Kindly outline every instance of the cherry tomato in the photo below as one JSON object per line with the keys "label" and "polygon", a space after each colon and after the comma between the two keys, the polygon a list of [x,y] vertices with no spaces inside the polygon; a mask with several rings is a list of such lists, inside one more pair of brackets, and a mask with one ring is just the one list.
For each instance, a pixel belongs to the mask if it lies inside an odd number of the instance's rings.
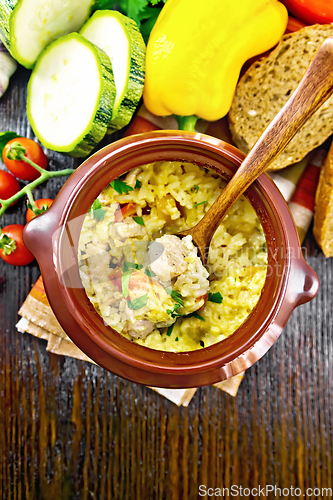
{"label": "cherry tomato", "polygon": [[7,149],[14,143],[18,143],[26,149],[24,156],[35,163],[43,169],[47,168],[48,160],[40,145],[34,141],[23,137],[19,137],[11,140],[7,143],[3,150],[2,158],[5,165],[11,173],[21,180],[32,181],[38,178],[40,174],[34,167],[23,160],[12,160],[6,157]]}
{"label": "cherry tomato", "polygon": [[[11,174],[10,173],[3,170],[0,170],[0,199],[6,200],[15,194],[20,190],[20,185],[16,178]],[[16,203],[15,201],[12,205]]]}
{"label": "cherry tomato", "polygon": [[309,24],[313,24],[317,23],[322,24],[328,24],[333,22],[333,2],[329,0],[282,0],[282,1],[290,12],[295,16],[302,21]]}
{"label": "cherry tomato", "polygon": [[[27,248],[23,243],[22,234],[25,225],[19,224],[13,224],[2,228],[2,234],[4,234],[15,241],[16,249],[10,253],[6,255],[4,249],[0,248],[0,256],[3,260],[12,265],[21,266],[31,263],[34,259],[33,255]],[[1,239],[0,244],[1,246]]]}
{"label": "cherry tomato", "polygon": [[[45,211],[52,205],[53,201],[52,199],[40,199],[35,201],[37,207],[41,212],[42,213]],[[28,207],[26,214],[26,221],[28,222],[38,215],[40,215],[39,213],[35,215],[33,211],[29,208]],[[43,208],[46,207],[46,209]]]}

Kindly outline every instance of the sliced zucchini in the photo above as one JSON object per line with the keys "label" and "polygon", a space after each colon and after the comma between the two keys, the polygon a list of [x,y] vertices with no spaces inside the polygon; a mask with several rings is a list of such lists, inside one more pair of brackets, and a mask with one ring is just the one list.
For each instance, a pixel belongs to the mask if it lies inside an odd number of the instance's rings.
{"label": "sliced zucchini", "polygon": [[50,43],[57,38],[71,32],[79,30],[88,17],[94,4],[94,0],[72,0],[68,1],[60,0],[0,0],[0,38],[11,54],[18,62],[27,68],[32,68],[41,51]]}
{"label": "sliced zucchini", "polygon": [[72,156],[86,156],[101,140],[105,136],[108,124],[112,116],[112,110],[116,92],[110,59],[104,52],[77,33],[72,33],[56,40],[43,51],[37,61],[28,83],[27,112],[28,117],[35,134],[43,145],[52,150],[68,153]]}
{"label": "sliced zucchini", "polygon": [[112,64],[116,88],[116,97],[113,109],[113,116],[108,127],[108,133],[111,133],[122,128],[129,123],[138,104],[142,95],[144,82],[145,68],[145,57],[146,47],[141,34],[135,22],[131,19],[116,11],[99,10],[95,12],[80,30],[80,34],[99,47],[109,56]]}

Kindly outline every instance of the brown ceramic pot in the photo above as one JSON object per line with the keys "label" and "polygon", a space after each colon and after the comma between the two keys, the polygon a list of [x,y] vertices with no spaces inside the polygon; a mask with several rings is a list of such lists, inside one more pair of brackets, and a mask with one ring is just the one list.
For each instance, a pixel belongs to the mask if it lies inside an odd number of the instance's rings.
{"label": "brown ceramic pot", "polygon": [[184,133],[172,131],[155,131],[125,138],[109,145],[86,160],[66,182],[49,210],[44,214],[32,220],[25,228],[24,240],[39,262],[48,299],[53,310],[62,327],[77,346],[99,365],[124,378],[146,385],[173,388],[183,388],[207,385],[226,379],[248,368],[264,355],[278,337],[295,307],[310,300],[316,295],[319,285],[317,275],[303,259],[297,232],[288,208],[281,194],[267,175],[263,174],[245,193],[258,214],[266,235],[268,254],[268,272],[260,300],[243,325],[229,338],[202,350],[185,353],[163,352],[143,347],[131,342],[106,325],[91,304],[81,284],[77,262],[77,246],[83,220],[94,200],[108,183],[136,166],[162,160],[192,162],[219,172],[224,178],[229,179],[244,158],[243,154],[234,147],[217,139],[197,133]]}

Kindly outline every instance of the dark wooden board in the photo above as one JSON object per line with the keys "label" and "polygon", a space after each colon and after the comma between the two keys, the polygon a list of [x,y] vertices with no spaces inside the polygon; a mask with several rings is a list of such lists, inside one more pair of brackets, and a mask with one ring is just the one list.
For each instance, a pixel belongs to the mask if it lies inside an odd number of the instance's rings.
{"label": "dark wooden board", "polygon": [[[212,387],[200,388],[187,408],[179,408],[151,390],[119,378],[94,365],[48,353],[44,341],[16,331],[17,311],[40,273],[36,263],[20,268],[0,262],[0,489],[2,499],[56,500],[79,499],[173,499],[215,498],[199,495],[199,485],[214,488],[229,488],[230,495],[225,491],[224,498],[246,498],[244,493],[231,496],[241,488],[271,485],[277,489],[265,498],[283,498],[283,488],[302,488],[302,497],[307,488],[333,488],[333,432],[332,427],[333,405],[333,259],[325,259],[313,240],[310,230],[304,248],[309,262],[318,273],[321,283],[320,291],[315,300],[296,309],[280,338],[263,358],[247,372],[236,397],[232,397]],[[29,72],[20,68],[13,78],[9,89],[0,102],[0,131],[12,130],[29,137],[33,137],[25,112],[26,84]],[[1,224],[24,223],[25,201],[21,201],[1,219]],[[63,183],[62,179],[53,179],[39,189],[36,197],[54,197]],[[78,162],[60,154],[50,152],[51,168],[70,167]],[[324,491],[315,498],[330,498]],[[291,494],[287,498],[298,498]]]}

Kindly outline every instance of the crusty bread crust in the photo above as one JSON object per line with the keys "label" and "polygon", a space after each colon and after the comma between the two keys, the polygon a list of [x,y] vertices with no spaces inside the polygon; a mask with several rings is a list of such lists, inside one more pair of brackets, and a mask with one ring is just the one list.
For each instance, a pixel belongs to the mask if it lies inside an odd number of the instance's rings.
{"label": "crusty bread crust", "polygon": [[[266,57],[252,64],[239,81],[228,117],[231,134],[234,142],[243,152],[248,153],[256,141],[283,106],[297,86],[308,66],[322,42],[328,37],[333,35],[333,24],[326,25],[314,25],[306,27],[298,31],[284,36],[275,49]],[[333,95],[321,107],[296,135],[286,148],[271,165],[269,170],[277,170],[301,160],[308,153],[324,142],[333,132]]]}
{"label": "crusty bread crust", "polygon": [[316,193],[315,208],[313,232],[317,242],[326,257],[333,257],[333,143],[332,143],[322,168]]}

